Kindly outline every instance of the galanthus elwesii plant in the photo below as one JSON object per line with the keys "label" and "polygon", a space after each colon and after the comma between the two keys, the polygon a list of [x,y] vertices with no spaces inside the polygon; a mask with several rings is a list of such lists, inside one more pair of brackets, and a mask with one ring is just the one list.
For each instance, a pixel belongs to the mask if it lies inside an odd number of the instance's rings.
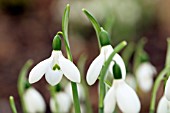
{"label": "galanthus elwesii plant", "polygon": [[[98,57],[96,58],[95,59],[91,64],[87,72],[87,77],[86,75],[87,82],[89,85],[93,85],[97,79],[101,71],[102,67],[103,67],[105,62],[106,62],[108,58],[114,50],[110,44],[110,42],[108,38],[109,37],[107,32],[102,28],[101,27],[101,31],[99,35],[100,40],[101,44],[101,51]],[[114,65],[114,63],[113,61],[116,61],[120,66],[122,72],[122,76],[124,80],[125,79],[126,73],[125,66],[123,60],[120,56],[119,54],[115,54],[115,55],[112,60],[113,60],[111,63],[109,67],[110,70],[109,70],[111,74],[112,72],[110,68]]]}
{"label": "galanthus elwesii plant", "polygon": [[[60,82],[63,75],[64,74],[71,82],[73,97],[75,112],[76,113],[81,113],[80,109],[80,105],[78,97],[77,84],[75,83],[80,83],[81,77],[80,78],[80,73],[77,67],[73,64],[73,60],[70,48],[68,37],[68,27],[70,8],[69,4],[68,4],[65,9],[64,14],[62,20],[62,31],[58,32],[56,36],[54,38],[52,45],[53,49],[51,57],[41,62],[34,67],[31,71],[29,75],[29,81],[30,83],[34,83],[41,79],[44,74],[46,79],[49,84],[54,85],[58,84]],[[63,37],[66,51],[68,60],[62,55],[61,48],[61,41],[60,34]],[[57,109],[57,104],[56,107]],[[54,100],[55,102],[55,99]]]}
{"label": "galanthus elwesii plant", "polygon": [[[152,87],[154,82],[153,78],[156,73],[156,69],[152,64],[148,62],[143,62],[145,63],[140,64],[137,69],[136,72],[136,76],[139,87],[143,90],[142,91],[146,92],[150,91]],[[146,82],[143,82],[144,81]]]}
{"label": "galanthus elwesii plant", "polygon": [[77,67],[71,61],[67,59],[62,55],[61,48],[61,39],[58,34],[54,37],[53,44],[53,50],[51,55],[50,58],[47,59],[42,61],[35,66],[31,71],[29,75],[29,81],[30,83],[34,83],[41,79],[45,73],[45,77],[48,83],[53,86],[57,84],[61,81],[63,74],[67,77],[70,81],[80,83],[80,73]]}
{"label": "galanthus elwesii plant", "polygon": [[37,113],[37,112],[41,113],[45,113],[46,107],[45,102],[41,94],[35,89],[31,87],[29,88],[25,91],[24,95],[23,95],[26,108],[28,113]]}
{"label": "galanthus elwesii plant", "polygon": [[[144,46],[147,41],[145,38],[142,38],[138,43],[135,54],[134,59],[134,72],[136,76],[136,81],[137,79],[138,86],[142,91],[147,93],[148,92],[151,90],[154,82],[153,78],[155,77],[153,76],[157,74],[156,68],[149,62],[149,57],[147,53],[144,49]],[[144,81],[146,82],[143,82]]]}
{"label": "galanthus elwesii plant", "polygon": [[[65,9],[64,14],[62,20],[62,30],[57,33],[53,40],[52,45],[53,50],[50,57],[44,60],[39,63],[30,71],[29,75],[29,79],[27,79],[27,74],[29,70],[33,63],[32,60],[28,60],[21,70],[18,79],[18,91],[20,99],[22,109],[23,113],[48,112],[46,109],[45,101],[40,93],[36,90],[30,85],[38,81],[45,75],[45,79],[49,84],[50,100],[48,100],[50,105],[51,112],[58,113],[73,113],[71,112],[80,113],[93,113],[90,101],[89,91],[87,86],[92,85],[99,79],[99,89],[98,112],[101,113],[107,113],[120,112],[116,110],[119,110],[124,113],[139,113],[142,107],[138,96],[134,89],[135,89],[137,89],[135,85],[138,84],[143,91],[147,92],[152,88],[152,84],[154,84],[153,87],[150,106],[150,113],[155,113],[156,97],[158,89],[162,81],[164,82],[165,88],[163,95],[158,104],[157,113],[169,113],[170,111],[170,45],[170,39],[168,39],[168,44],[166,60],[165,65],[163,69],[158,75],[154,83],[153,76],[156,73],[156,69],[148,60],[148,56],[143,48],[144,40],[141,41],[137,46],[137,51],[134,56],[133,74],[136,74],[136,82],[133,77],[128,81],[134,81],[129,83],[135,86],[133,90],[126,82],[127,79],[126,73],[130,73],[130,67],[128,65],[130,59],[135,51],[128,52],[124,52],[128,54],[126,60],[122,60],[126,57],[121,57],[119,52],[127,45],[127,41],[123,41],[114,47],[111,43],[109,34],[86,9],[82,9],[83,13],[85,14],[92,24],[95,30],[98,42],[100,53],[92,62],[87,71],[86,78],[84,80],[84,69],[86,61],[86,55],[79,59],[77,68],[73,61],[68,38],[68,27],[70,10],[70,6],[68,4]],[[15,105],[14,99],[11,95],[9,99],[11,108],[13,113],[18,113]],[[64,56],[61,50],[62,41],[64,45],[66,51],[67,57]],[[127,50],[131,49],[131,45]],[[127,74],[129,77],[133,76]],[[127,56],[125,54],[121,56]]]}
{"label": "galanthus elwesii plant", "polygon": [[107,113],[113,113],[114,110],[117,102],[118,106],[123,113],[139,113],[139,112],[141,108],[140,100],[139,99],[136,93],[125,81],[122,77],[122,72],[119,65],[115,62],[115,65],[113,67],[113,72],[114,80],[111,87],[107,93],[106,94],[104,101],[104,112]]}
{"label": "galanthus elwesii plant", "polygon": [[86,79],[88,84],[90,85],[94,84],[98,77],[99,79],[99,112],[102,113],[104,112],[104,99],[106,86],[105,85],[105,80],[104,80],[107,73],[109,69],[109,67],[111,67],[116,64],[117,64],[121,67],[120,68],[122,75],[121,75],[123,80],[125,79],[126,73],[125,65],[122,59],[117,53],[118,52],[126,45],[126,42],[123,42],[118,45],[115,49],[113,49],[110,43],[109,36],[108,32],[103,29],[95,19],[87,10],[83,9],[83,11],[88,18],[91,22],[93,26],[95,29],[97,36],[99,46],[101,50],[100,55],[93,61],[88,70],[87,73]]}

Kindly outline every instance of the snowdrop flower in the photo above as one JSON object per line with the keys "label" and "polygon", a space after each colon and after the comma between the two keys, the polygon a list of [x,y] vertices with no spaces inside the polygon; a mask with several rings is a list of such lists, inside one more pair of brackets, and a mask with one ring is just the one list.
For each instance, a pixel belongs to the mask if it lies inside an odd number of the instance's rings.
{"label": "snowdrop flower", "polygon": [[[84,101],[85,99],[85,94],[83,86],[81,84],[77,84],[78,93],[79,99],[79,100]],[[65,91],[68,95],[69,93],[69,95],[73,101],[72,91],[71,84],[72,83],[68,83],[65,88]]]}
{"label": "snowdrop flower", "polygon": [[[105,62],[114,50],[110,44],[108,40],[110,39],[102,39],[100,38],[101,41],[99,42],[103,43],[100,45],[102,45],[100,55],[99,53],[99,57],[98,55],[91,64],[87,72],[87,74],[86,78],[87,82],[89,85],[93,85],[97,79],[103,66]],[[126,73],[125,65],[123,60],[120,56],[119,54],[115,54],[114,58],[113,56],[113,61],[116,61],[118,64],[119,65],[120,65],[122,73],[122,78],[125,79]],[[111,62],[110,67],[109,65],[109,70],[112,74],[112,67],[114,64],[114,62]],[[104,30],[103,32],[105,32]]]}
{"label": "snowdrop flower", "polygon": [[170,77],[169,77],[166,83],[165,90],[165,96],[169,102],[170,100]]}
{"label": "snowdrop flower", "polygon": [[157,113],[170,113],[170,101],[168,101],[166,97],[164,96],[166,95],[163,95],[158,104]]}
{"label": "snowdrop flower", "polygon": [[147,62],[140,64],[140,65],[137,70],[136,73],[137,81],[138,83],[140,88],[145,92],[147,92],[151,90],[153,83],[153,78],[154,74],[158,73],[156,72],[156,68],[150,63],[148,62]]}
{"label": "snowdrop flower", "polygon": [[45,113],[46,106],[43,98],[40,93],[36,90],[34,88],[30,87],[31,88],[27,89],[23,96],[25,104],[27,111],[27,112],[32,113],[37,113],[37,112],[41,113]]}
{"label": "snowdrop flower", "polygon": [[139,113],[141,106],[140,101],[135,91],[127,84],[126,83],[124,79],[122,77],[120,66],[119,67],[116,63],[113,67],[114,76],[114,80],[112,86],[106,94],[105,98],[104,99],[104,112],[107,113],[113,113],[114,110],[117,102],[118,106],[123,113]]}
{"label": "snowdrop flower", "polygon": [[45,77],[48,83],[53,86],[57,84],[61,81],[63,74],[64,74],[70,81],[79,83],[80,81],[80,73],[77,67],[69,60],[64,57],[61,51],[61,41],[59,36],[57,34],[54,38],[53,43],[53,50],[51,56],[47,59],[42,61],[35,66],[31,71],[29,75],[29,81],[30,83],[34,83],[40,80],[43,76],[45,73]]}
{"label": "snowdrop flower", "polygon": [[55,112],[60,113],[68,113],[70,109],[71,105],[72,102],[70,97],[67,93],[63,92],[58,92],[55,97],[57,104],[58,109],[56,111],[55,102],[53,98],[50,99],[50,108],[53,113],[57,113]]}

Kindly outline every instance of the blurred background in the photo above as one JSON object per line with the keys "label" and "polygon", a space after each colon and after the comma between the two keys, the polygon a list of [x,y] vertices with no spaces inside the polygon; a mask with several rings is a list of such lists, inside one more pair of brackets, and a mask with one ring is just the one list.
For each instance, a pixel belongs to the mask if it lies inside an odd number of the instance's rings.
{"label": "blurred background", "polygon": [[[81,8],[85,8],[92,13],[99,22],[109,33],[111,37],[111,44],[114,46],[123,40],[136,42],[142,37],[146,37],[148,41],[144,49],[149,53],[151,63],[157,67],[158,73],[163,68],[165,60],[166,50],[166,39],[170,34],[170,0],[107,0],[103,1],[95,0],[68,0],[70,1],[64,0],[0,0],[0,113],[9,113],[11,112],[8,101],[8,98],[11,94],[15,97],[17,108],[20,113],[21,111],[19,97],[17,91],[17,80],[19,72],[24,63],[29,59],[34,59],[34,65],[50,56],[52,49],[51,45],[53,37],[55,36],[56,32],[61,30],[61,21],[64,9],[67,3],[70,3],[71,9],[69,27],[69,36],[71,49],[75,63],[76,63],[81,54],[86,54],[88,57],[86,64],[85,74],[88,67],[92,61],[99,53],[97,40],[95,32],[91,24],[82,12]],[[43,79],[34,85],[42,94],[45,97],[47,105],[47,112],[49,112],[49,107],[48,105],[50,96],[46,86],[47,82]],[[97,112],[97,85],[90,87],[91,101],[95,112]],[[142,112],[147,112],[149,109],[149,105],[151,93],[150,92],[139,97],[142,99]],[[160,92],[158,99],[162,94]]]}

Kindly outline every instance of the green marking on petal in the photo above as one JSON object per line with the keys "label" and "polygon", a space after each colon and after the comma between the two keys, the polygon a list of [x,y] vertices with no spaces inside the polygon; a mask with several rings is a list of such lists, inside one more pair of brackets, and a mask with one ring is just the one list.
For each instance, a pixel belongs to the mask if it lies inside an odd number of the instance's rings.
{"label": "green marking on petal", "polygon": [[57,70],[55,69],[60,70],[60,66],[57,64],[56,63],[53,67],[53,70]]}

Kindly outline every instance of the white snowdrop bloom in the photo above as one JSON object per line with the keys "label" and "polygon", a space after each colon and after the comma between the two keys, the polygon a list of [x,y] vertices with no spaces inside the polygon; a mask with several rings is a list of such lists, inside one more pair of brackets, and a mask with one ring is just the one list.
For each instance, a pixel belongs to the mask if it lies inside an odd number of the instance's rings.
{"label": "white snowdrop bloom", "polygon": [[170,113],[170,101],[168,101],[166,97],[164,96],[166,95],[163,95],[158,104],[157,111],[157,113]]}
{"label": "white snowdrop bloom", "polygon": [[145,62],[145,63],[140,64],[137,70],[136,69],[136,74],[137,80],[139,87],[143,90],[141,91],[147,92],[151,90],[153,83],[154,82],[153,79],[154,74],[158,73],[156,72],[156,68],[150,63],[149,62]]}
{"label": "white snowdrop bloom", "polygon": [[170,77],[169,77],[166,83],[165,90],[165,96],[169,102],[170,100]]}
{"label": "white snowdrop bloom", "polygon": [[[83,86],[81,84],[77,84],[77,88],[78,92],[79,100],[84,101],[85,99],[85,94]],[[64,89],[67,94],[69,94],[69,95],[73,102],[73,97],[72,92],[71,83],[68,83],[65,88],[66,89]]]}
{"label": "white snowdrop bloom", "polygon": [[104,113],[113,113],[114,110],[117,102],[118,106],[123,113],[139,113],[141,106],[140,101],[135,91],[128,85],[127,85],[123,79],[115,79],[112,86],[106,94],[105,98],[104,99]]}
{"label": "white snowdrop bloom", "polygon": [[[97,56],[91,64],[87,72],[87,74],[86,78],[87,82],[89,85],[93,85],[97,79],[99,75],[103,65],[110,55],[114,50],[111,45],[106,45],[101,47],[101,51],[99,55],[100,56]],[[122,78],[125,79],[126,73],[125,65],[123,60],[119,54],[115,54],[115,57],[114,55],[113,60],[119,65],[120,65],[122,73]],[[114,61],[113,63],[112,61],[109,67],[109,72],[110,70],[112,74],[112,66],[114,65]]]}
{"label": "white snowdrop bloom", "polygon": [[[63,92],[57,92],[56,97],[55,95],[56,103],[55,105],[55,102],[53,98],[50,99],[50,108],[53,113],[68,113],[70,109],[71,105],[72,102],[70,97],[67,93]],[[57,108],[58,108],[56,111],[56,106],[54,106],[57,104]]]}
{"label": "white snowdrop bloom", "polygon": [[41,113],[45,113],[46,107],[45,102],[42,96],[38,91],[31,87],[28,89],[27,89],[23,96],[27,112],[32,113],[37,113],[37,112]]}
{"label": "white snowdrop bloom", "polygon": [[126,81],[129,86],[130,84],[130,88],[131,86],[135,91],[137,86],[136,83],[137,85],[136,80],[134,76],[135,75],[133,75],[129,73],[126,75],[126,77],[125,81]]}
{"label": "white snowdrop bloom", "polygon": [[80,73],[78,69],[71,61],[67,59],[63,56],[61,51],[59,50],[53,50],[50,58],[47,59],[42,61],[35,66],[31,71],[29,75],[29,81],[30,83],[34,83],[40,80],[43,76],[45,73],[45,77],[48,83],[53,86],[57,84],[61,81],[63,74],[70,80],[70,81],[79,83],[80,81]]}

